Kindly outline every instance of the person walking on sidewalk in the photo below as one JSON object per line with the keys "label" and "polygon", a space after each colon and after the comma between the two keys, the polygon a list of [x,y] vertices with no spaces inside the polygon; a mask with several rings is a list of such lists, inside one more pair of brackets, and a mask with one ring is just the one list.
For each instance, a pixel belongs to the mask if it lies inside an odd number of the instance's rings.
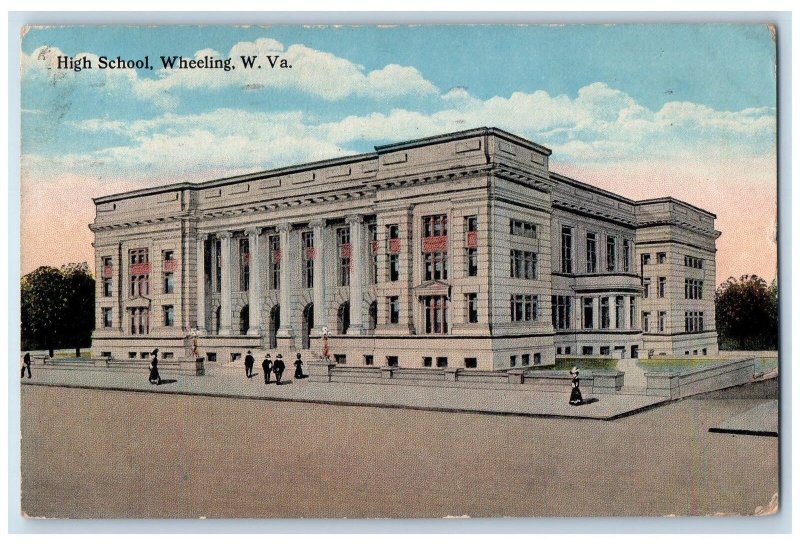
{"label": "person walking on sidewalk", "polygon": [[572,379],[571,386],[572,384],[571,396],[570,394],[569,404],[574,406],[577,405],[581,405],[583,401],[582,395],[579,387],[580,381],[578,377],[579,373],[577,367],[573,367],[570,373]]}
{"label": "person walking on sidewalk", "polygon": [[295,368],[294,379],[302,379],[307,377],[303,374],[302,365],[303,363],[301,357],[301,353],[297,353],[297,358],[294,364]]}
{"label": "person walking on sidewalk", "polygon": [[155,385],[159,385],[162,383],[160,375],[158,369],[158,361],[157,356],[159,349],[155,348],[150,355],[153,355],[149,368],[150,372],[149,377],[149,382]]}
{"label": "person walking on sidewalk", "polygon": [[244,361],[246,374],[247,378],[252,378],[253,374],[254,359],[250,350],[248,350]]}
{"label": "person walking on sidewalk", "polygon": [[264,380],[265,384],[270,384],[270,377],[272,369],[272,363],[271,356],[268,352],[262,363],[262,367],[264,375]]}
{"label": "person walking on sidewalk", "polygon": [[31,379],[31,357],[29,352],[26,352],[23,359],[23,366],[21,372],[21,378],[24,378],[26,369],[27,369],[28,378]]}
{"label": "person walking on sidewalk", "polygon": [[281,386],[281,378],[283,373],[285,369],[285,365],[282,358],[282,354],[278,354],[278,355],[274,362],[273,367],[273,371],[275,375],[277,384]]}

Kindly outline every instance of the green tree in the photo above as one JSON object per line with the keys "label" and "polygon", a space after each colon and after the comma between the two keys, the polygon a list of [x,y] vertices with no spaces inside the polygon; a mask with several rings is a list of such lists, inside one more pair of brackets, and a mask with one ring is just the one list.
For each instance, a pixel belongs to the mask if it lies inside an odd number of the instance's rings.
{"label": "green tree", "polygon": [[755,275],[744,275],[737,279],[732,277],[719,286],[715,294],[717,328],[721,347],[744,350],[777,349],[778,315],[778,291],[776,281],[769,287],[765,280]]}
{"label": "green tree", "polygon": [[94,324],[94,310],[95,282],[86,263],[65,265],[58,269],[44,265],[21,278],[21,329],[23,350],[40,349],[47,349],[52,357],[54,349],[71,346],[76,348],[76,355],[80,354],[80,346],[89,344]]}

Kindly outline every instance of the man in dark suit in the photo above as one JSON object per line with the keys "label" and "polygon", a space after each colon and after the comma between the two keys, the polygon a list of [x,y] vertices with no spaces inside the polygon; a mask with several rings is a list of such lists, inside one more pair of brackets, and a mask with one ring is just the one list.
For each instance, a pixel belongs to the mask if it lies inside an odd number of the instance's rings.
{"label": "man in dark suit", "polygon": [[276,382],[279,386],[281,384],[281,380],[282,374],[285,369],[285,365],[282,358],[282,354],[278,354],[278,355],[273,365],[273,371],[276,378]]}
{"label": "man in dark suit", "polygon": [[254,364],[254,359],[250,350],[248,350],[244,361],[245,365],[246,375],[248,378],[252,378],[252,372]]}
{"label": "man in dark suit", "polygon": [[264,378],[265,384],[270,384],[270,377],[272,368],[272,364],[271,355],[267,353],[265,358],[262,363],[262,367],[264,374]]}

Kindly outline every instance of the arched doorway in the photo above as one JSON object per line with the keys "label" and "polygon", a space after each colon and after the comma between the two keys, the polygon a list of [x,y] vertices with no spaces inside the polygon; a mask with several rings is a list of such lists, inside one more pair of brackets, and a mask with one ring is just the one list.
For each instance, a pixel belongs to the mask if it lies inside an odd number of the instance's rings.
{"label": "arched doorway", "polygon": [[277,333],[280,327],[280,305],[276,305],[272,307],[270,312],[269,331],[269,348],[277,348]]}
{"label": "arched doorway", "polygon": [[240,335],[246,335],[249,328],[249,305],[244,305],[240,312],[239,319],[239,331]]}
{"label": "arched doorway", "polygon": [[349,328],[350,324],[350,307],[349,302],[343,302],[340,306],[337,312],[337,334],[346,334]]}
{"label": "arched doorway", "polygon": [[314,326],[314,309],[313,303],[309,303],[304,309],[302,315],[302,349],[310,349],[310,333]]}
{"label": "arched doorway", "polygon": [[368,330],[374,332],[376,328],[377,324],[377,301],[373,301],[369,307],[369,317]]}

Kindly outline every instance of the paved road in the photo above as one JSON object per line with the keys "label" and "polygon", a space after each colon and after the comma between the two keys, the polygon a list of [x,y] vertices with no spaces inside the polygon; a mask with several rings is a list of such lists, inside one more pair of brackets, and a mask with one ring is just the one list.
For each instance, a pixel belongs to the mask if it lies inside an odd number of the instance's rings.
{"label": "paved road", "polygon": [[672,403],[618,420],[557,419],[425,411],[53,387],[22,386],[22,506],[28,515],[56,517],[383,517],[629,515],[702,515],[720,513],[752,514],[778,491],[778,442],[776,438],[708,433],[709,427],[760,404],[775,392],[761,384]]}

